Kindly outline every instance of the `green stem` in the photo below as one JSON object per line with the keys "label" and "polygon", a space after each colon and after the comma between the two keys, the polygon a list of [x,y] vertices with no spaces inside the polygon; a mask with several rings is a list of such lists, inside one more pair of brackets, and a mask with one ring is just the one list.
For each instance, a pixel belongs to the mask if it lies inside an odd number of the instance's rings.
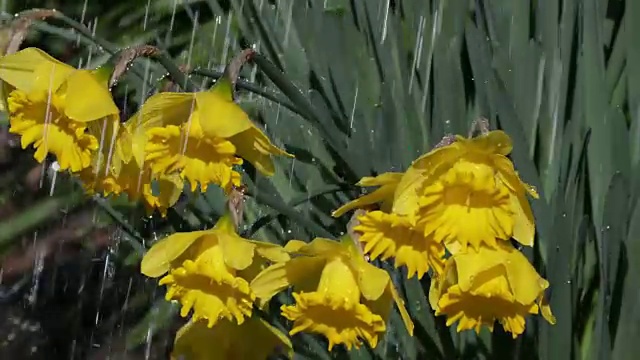
{"label": "green stem", "polygon": [[89,39],[94,43],[100,48],[109,53],[114,54],[119,50],[117,46],[106,41],[96,37],[90,29],[81,23],[64,15],[62,12],[57,11],[52,17],[59,20],[75,30],[81,35]]}
{"label": "green stem", "polygon": [[311,121],[319,123],[319,119],[316,116],[312,105],[306,98],[300,89],[299,89],[291,82],[286,78],[285,74],[278,69],[275,65],[262,55],[257,53],[253,56],[252,60],[279,89],[295,103],[299,105],[304,114],[304,117]]}
{"label": "green stem", "polygon": [[130,245],[139,255],[143,255],[146,251],[146,250],[142,244],[144,240],[140,233],[130,224],[124,219],[122,215],[118,212],[109,204],[107,199],[102,198],[98,196],[93,196],[92,198],[96,204],[110,216],[112,220],[125,230],[135,240],[123,238],[129,240],[125,242]]}
{"label": "green stem", "polygon": [[263,192],[255,192],[250,190],[245,192],[246,195],[254,198],[258,202],[270,207],[292,220],[305,227],[316,235],[328,238],[334,238],[334,235],[325,229],[309,219],[303,216],[298,212],[284,203],[276,200],[268,196],[263,195]]}
{"label": "green stem", "polygon": [[[329,194],[340,192],[344,192],[350,190],[354,188],[351,184],[340,184],[330,186],[312,195],[306,196],[302,196],[289,202],[287,205],[290,209],[298,206],[302,204],[324,195]],[[252,236],[263,227],[267,225],[276,218],[280,214],[268,214],[256,220],[251,226],[243,235],[243,237],[247,238]]]}
{"label": "green stem", "polygon": [[166,52],[162,51],[152,57],[154,59],[164,67],[168,72],[170,76],[180,87],[186,91],[197,91],[198,88],[196,84],[192,82],[188,75],[181,71],[177,65],[173,61]]}
{"label": "green stem", "polygon": [[154,46],[146,45],[140,45],[123,49],[117,52],[109,61],[111,63],[116,62],[113,65],[113,71],[110,82],[110,86],[113,86],[124,72],[128,71],[132,62],[139,57],[144,57],[156,60],[167,70],[171,79],[181,87],[187,91],[196,91],[197,87],[189,78],[172,60],[167,53]]}

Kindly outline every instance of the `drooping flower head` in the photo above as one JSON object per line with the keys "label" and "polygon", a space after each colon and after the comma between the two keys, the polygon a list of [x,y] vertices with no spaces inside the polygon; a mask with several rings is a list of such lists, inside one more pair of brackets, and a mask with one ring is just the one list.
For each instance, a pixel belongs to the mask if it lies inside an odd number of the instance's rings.
{"label": "drooping flower head", "polygon": [[248,284],[257,273],[257,267],[271,261],[283,261],[289,258],[281,247],[273,244],[244,239],[237,235],[230,215],[224,215],[213,229],[207,230],[173,234],[154,244],[142,260],[141,271],[144,275],[155,278],[164,275],[160,280],[160,285],[167,285],[166,300],[177,300],[182,304],[181,316],[186,317],[193,309],[193,321],[205,320],[208,326],[212,327],[222,318],[242,324],[245,319],[251,317],[255,295]]}
{"label": "drooping flower head", "polygon": [[36,151],[34,158],[41,163],[48,153],[54,154],[62,170],[79,171],[90,166],[92,153],[99,148],[98,139],[86,132],[88,123],[105,118],[117,118],[120,112],[112,99],[107,85],[108,79],[105,69],[91,70],[78,70],[55,59],[37,48],[27,48],[16,53],[0,58],[0,79],[10,86],[7,100],[10,122],[10,132],[20,135],[23,149],[32,143]]}
{"label": "drooping flower head", "polygon": [[458,136],[452,144],[434,150],[416,160],[407,171],[398,185],[395,195],[392,211],[397,214],[412,216],[414,222],[421,222],[426,235],[432,234],[437,242],[445,242],[451,252],[458,250],[448,246],[454,244],[463,248],[469,245],[477,248],[481,244],[495,246],[497,241],[513,238],[527,247],[533,244],[535,229],[533,216],[526,195],[527,191],[533,198],[538,196],[534,189],[521,181],[510,160],[506,157],[512,149],[510,138],[503,131],[492,131],[486,134],[470,139]]}
{"label": "drooping flower head", "polygon": [[139,126],[147,132],[148,140],[145,148],[147,153],[146,157],[153,173],[162,174],[179,173],[182,178],[188,180],[193,191],[199,184],[204,192],[209,184],[216,184],[228,192],[235,186],[240,186],[240,174],[232,167],[242,164],[242,159],[249,161],[264,175],[273,175],[274,167],[270,155],[290,155],[273,145],[262,131],[257,128],[242,109],[233,101],[231,87],[222,79],[211,90],[193,93],[159,93],[149,98],[141,108]]}
{"label": "drooping flower head", "polygon": [[358,216],[358,224],[353,229],[360,234],[359,241],[364,244],[363,251],[373,259],[385,260],[394,256],[394,263],[396,268],[407,266],[407,276],[411,279],[415,274],[420,280],[431,268],[437,274],[442,273],[444,266],[445,247],[442,242],[436,241],[431,233],[426,235],[423,227],[412,224],[408,217],[391,213],[387,213],[380,211],[371,211]]}
{"label": "drooping flower head", "polygon": [[361,209],[378,203],[380,210],[369,210],[357,215],[357,225],[352,229],[359,234],[358,240],[364,244],[363,251],[373,259],[379,258],[385,260],[394,257],[395,267],[406,266],[409,278],[415,275],[421,278],[432,268],[437,272],[441,272],[443,267],[445,251],[442,242],[436,242],[430,234],[425,235],[423,227],[419,227],[412,223],[409,216],[391,213],[395,191],[404,174],[400,173],[385,173],[375,177],[364,177],[356,184],[360,186],[380,186],[379,188],[344,205],[332,213],[335,218],[355,208]]}
{"label": "drooping flower head", "polygon": [[431,306],[437,315],[447,315],[447,327],[458,321],[457,331],[472,329],[479,333],[481,326],[486,326],[492,331],[497,320],[514,338],[523,333],[525,328],[525,320],[528,315],[541,313],[548,322],[555,325],[555,319],[543,297],[544,290],[550,285],[545,279],[541,278],[523,254],[507,244],[498,243],[496,248],[481,246],[476,250],[470,247],[463,251],[457,253],[448,259],[444,276],[433,278],[429,296]]}
{"label": "drooping flower head", "polygon": [[409,333],[413,333],[413,325],[387,273],[368,263],[362,256],[350,238],[346,237],[340,242],[318,238],[308,244],[297,240],[290,240],[285,248],[293,256],[290,260],[272,265],[257,276],[251,283],[251,287],[259,298],[267,299],[292,285],[294,290],[295,305],[283,305],[281,309],[282,315],[293,322],[291,336],[302,331],[322,334],[329,340],[329,351],[335,344],[344,344],[348,348],[359,347],[364,339],[373,347],[376,346],[380,335],[385,333],[388,316],[395,300]]}
{"label": "drooping flower head", "polygon": [[88,132],[101,140],[101,149],[93,154],[91,166],[77,173],[88,193],[98,192],[106,196],[111,194],[115,195],[126,194],[129,200],[133,202],[142,201],[148,213],[152,213],[156,209],[165,217],[167,209],[176,203],[184,187],[183,180],[176,174],[166,174],[153,175],[150,168],[144,163],[144,146],[146,139],[143,132],[133,126],[134,122],[130,119],[123,124],[106,120],[89,123]]}
{"label": "drooping flower head", "polygon": [[[254,316],[241,324],[224,319],[220,320],[213,328],[208,327],[206,321],[190,321],[177,332],[171,357],[172,360],[216,360],[239,359],[267,359],[269,355],[277,352],[291,358],[293,357],[292,345],[287,336],[263,320]],[[246,342],[250,338],[250,345]]]}

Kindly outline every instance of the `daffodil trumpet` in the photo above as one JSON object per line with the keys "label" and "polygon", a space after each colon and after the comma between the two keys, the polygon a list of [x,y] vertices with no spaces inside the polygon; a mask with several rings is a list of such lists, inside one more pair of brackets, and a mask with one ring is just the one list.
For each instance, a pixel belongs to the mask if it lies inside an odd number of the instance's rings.
{"label": "daffodil trumpet", "polygon": [[395,301],[409,334],[413,334],[413,324],[388,274],[384,271],[368,263],[357,248],[357,244],[347,235],[339,241],[317,238],[308,244],[298,240],[291,240],[284,246],[291,257],[288,261],[276,263],[263,271],[252,281],[250,286],[258,298],[268,300],[277,293],[292,285],[294,291],[293,296],[295,303],[291,305],[281,305],[281,315],[293,322],[293,327],[290,331],[291,336],[301,332],[320,333],[328,339],[330,351],[336,344],[344,344],[347,348],[360,347],[365,340],[371,347],[376,347],[381,336],[385,333],[392,305]]}

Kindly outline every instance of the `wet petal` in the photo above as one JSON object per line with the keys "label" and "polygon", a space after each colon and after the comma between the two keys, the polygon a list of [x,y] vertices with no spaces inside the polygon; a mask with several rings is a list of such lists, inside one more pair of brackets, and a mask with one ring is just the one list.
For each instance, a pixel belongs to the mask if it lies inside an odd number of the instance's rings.
{"label": "wet petal", "polygon": [[[208,327],[206,321],[193,320],[184,325],[176,334],[172,355],[172,359],[197,360],[255,359],[265,359],[278,351],[285,354],[290,359],[293,355],[292,344],[284,334],[260,318],[253,317],[240,325],[225,320],[221,321],[212,328]],[[246,346],[246,338],[252,338],[251,346]]]}
{"label": "wet petal", "polygon": [[463,151],[455,142],[454,144],[433,150],[415,160],[406,172],[397,186],[394,199],[392,212],[403,215],[413,214],[419,207],[417,199],[418,195],[418,190],[434,181],[456,162],[463,152]]}
{"label": "wet petal", "polygon": [[355,263],[352,260],[352,267],[357,273],[357,282],[363,296],[368,300],[372,301],[380,298],[390,282],[389,276],[387,272],[372,265],[366,262],[362,261]]}
{"label": "wet petal", "polygon": [[333,217],[338,217],[351,210],[358,208],[362,208],[369,205],[392,201],[397,185],[400,181],[404,173],[398,173],[388,172],[375,177],[364,177],[355,185],[362,186],[381,186],[381,187],[372,192],[347,203],[335,210],[332,214]]}
{"label": "wet petal", "polygon": [[70,74],[66,81],[66,94],[67,98],[65,112],[68,117],[74,120],[82,122],[88,122],[110,116],[119,116],[119,110],[113,101],[111,94],[106,84],[102,84],[90,71],[84,70],[77,70]]}
{"label": "wet petal", "polygon": [[184,93],[162,92],[152,96],[145,101],[139,111],[130,117],[124,125],[130,130],[132,134],[136,134],[136,130],[140,130],[143,132],[153,127],[163,127],[169,125],[179,126],[188,120],[190,115],[195,109],[195,97],[193,93]]}
{"label": "wet petal", "polygon": [[[51,89],[54,91],[58,88],[65,78],[74,68],[61,62],[39,49],[35,48],[26,48],[18,52],[0,58],[0,78],[15,88],[27,92],[32,91],[36,85],[37,78],[47,77],[46,85],[51,84]],[[51,69],[55,66],[57,70],[52,73]],[[45,90],[49,89],[48,85]]]}
{"label": "wet petal", "polygon": [[294,156],[289,154],[272,144],[266,135],[256,127],[252,125],[250,128],[227,139],[236,146],[236,154],[253,164],[256,169],[266,176],[270,176],[274,174],[275,170],[271,155],[282,155],[292,157]]}
{"label": "wet petal", "polygon": [[[340,242],[333,240],[322,238],[316,238],[304,246],[302,246],[295,250],[295,254],[296,253],[300,255],[317,256],[327,257],[336,256],[343,254],[345,250]],[[285,245],[285,249],[288,251],[293,252],[292,248]],[[296,243],[296,247],[299,245]]]}
{"label": "wet petal", "polygon": [[165,238],[154,244],[145,255],[141,262],[141,272],[148,277],[158,277],[169,271],[170,263],[181,255],[196,241],[203,236],[212,232],[209,229],[204,231],[198,231],[183,233],[176,233]]}
{"label": "wet petal", "polygon": [[231,234],[218,231],[218,239],[224,255],[224,260],[227,265],[228,266],[237,270],[242,270],[247,268],[253,262],[254,252],[256,246],[252,243],[238,236],[235,233]]}
{"label": "wet petal", "polygon": [[376,186],[390,185],[399,183],[405,173],[395,172],[386,172],[381,174],[374,177],[365,177],[361,178],[359,182],[356,185],[363,187]]}
{"label": "wet petal", "polygon": [[270,261],[275,262],[283,262],[289,260],[290,256],[284,248],[278,245],[266,242],[252,240],[248,240],[253,244],[256,245],[256,252],[262,257]]}
{"label": "wet petal", "polygon": [[258,298],[265,300],[269,299],[279,292],[291,286],[302,288],[309,288],[311,283],[317,283],[321,272],[326,262],[324,258],[310,257],[300,257],[298,258],[293,258],[287,262],[279,263],[270,266],[261,272],[250,284],[251,288]]}
{"label": "wet petal", "polygon": [[202,120],[201,124],[203,132],[209,136],[228,138],[250,129],[253,125],[247,114],[234,102],[224,98],[213,92],[196,92],[197,107]]}
{"label": "wet petal", "polygon": [[285,244],[284,249],[289,252],[296,252],[298,251],[302,248],[308,245],[306,242],[299,240],[290,240]]}
{"label": "wet petal", "polygon": [[478,147],[479,147],[490,153],[496,154],[507,155],[511,152],[513,147],[511,139],[504,131],[498,130],[494,130],[485,135],[476,137],[471,140],[476,142]]}
{"label": "wet petal", "polygon": [[414,325],[408,312],[406,309],[404,301],[397,291],[397,290],[393,282],[389,282],[389,290],[396,305],[398,309],[404,324],[410,336],[413,336]]}

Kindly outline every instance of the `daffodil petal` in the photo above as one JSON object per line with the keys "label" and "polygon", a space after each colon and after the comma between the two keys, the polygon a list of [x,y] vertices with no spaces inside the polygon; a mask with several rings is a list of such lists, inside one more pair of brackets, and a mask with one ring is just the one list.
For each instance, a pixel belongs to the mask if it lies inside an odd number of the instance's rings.
{"label": "daffodil petal", "polygon": [[314,240],[302,247],[301,247],[294,252],[301,255],[318,256],[329,257],[343,253],[344,249],[342,244],[337,241],[324,238],[315,238]]}
{"label": "daffodil petal", "polygon": [[363,296],[368,300],[373,301],[381,297],[390,282],[390,278],[387,272],[372,265],[366,262],[362,261],[352,265],[351,267],[357,271],[357,282]]}
{"label": "daffodil petal", "polygon": [[540,299],[540,311],[544,319],[548,321],[550,324],[555,325],[556,323],[556,317],[554,316],[552,312],[549,304],[543,296],[541,296]]}
{"label": "daffodil petal", "polygon": [[398,309],[404,324],[410,336],[413,336],[414,324],[405,306],[404,301],[397,291],[397,290],[393,282],[389,282],[389,287],[388,285],[389,290]]}
{"label": "daffodil petal", "polygon": [[[60,85],[66,75],[74,69],[52,57],[40,49],[34,48],[25,48],[19,52],[1,57],[0,60],[0,78],[15,88],[27,92],[32,91],[36,83],[36,78],[49,75],[53,76],[49,81],[52,85],[52,90],[55,91]],[[60,70],[52,74],[46,70],[51,70],[52,66],[56,66]],[[37,71],[39,68],[45,71]]]}
{"label": "daffodil petal", "polygon": [[252,125],[251,127],[244,131],[232,136],[228,140],[235,145],[237,154],[241,157],[253,164],[256,169],[266,176],[270,176],[274,174],[275,170],[271,155],[282,155],[292,157],[294,156],[273,145],[265,134],[256,127]]}
{"label": "daffodil petal", "polygon": [[512,151],[513,147],[511,139],[504,131],[500,130],[492,130],[488,134],[474,138],[473,137],[472,141],[477,142],[479,147],[482,147],[488,150],[492,153],[504,155],[508,155]]}
{"label": "daffodil petal", "polygon": [[503,262],[507,260],[508,254],[503,251],[495,251],[481,244],[477,251],[469,248],[465,251],[456,254],[452,259],[456,267],[458,283],[462,291],[469,291],[474,285],[482,282],[482,273],[496,268],[500,267]]}
{"label": "daffodil petal", "polygon": [[[247,359],[265,359],[270,355],[278,352],[291,359],[293,355],[292,343],[287,336],[260,318],[252,317],[240,325],[225,319],[220,320],[215,326],[209,327],[206,321],[193,318],[176,333],[171,359],[206,360]],[[251,346],[245,346],[247,337],[252,337]]]}
{"label": "daffodil petal", "polygon": [[455,144],[433,150],[415,160],[405,173],[396,188],[394,198],[392,211],[397,214],[404,215],[413,214],[418,209],[417,194],[418,189],[434,181],[456,161],[460,157],[464,150]]}
{"label": "daffodil petal", "polygon": [[267,300],[273,297],[274,295],[290,286],[305,288],[311,286],[308,284],[317,282],[321,272],[326,262],[325,259],[317,257],[297,257],[288,261],[274,264],[268,267],[255,277],[251,282],[250,286],[256,297],[263,300]]}
{"label": "daffodil petal", "polygon": [[286,261],[290,259],[289,255],[284,248],[278,245],[266,242],[252,240],[248,240],[253,244],[256,245],[256,251],[259,255],[268,260],[274,262],[282,262]]}
{"label": "daffodil petal", "polygon": [[199,92],[195,94],[198,110],[201,115],[201,124],[203,132],[209,136],[228,138],[250,129],[253,125],[247,114],[234,102],[224,98],[214,92]]}
{"label": "daffodil petal", "polygon": [[374,177],[362,177],[356,185],[363,187],[378,186],[397,184],[400,182],[404,173],[396,172],[386,172],[381,174]]}
{"label": "daffodil petal", "polygon": [[511,195],[511,209],[515,212],[513,213],[514,221],[513,233],[512,237],[524,246],[533,246],[535,235],[535,226],[533,214],[529,205],[528,201],[522,192],[520,193]]}
{"label": "daffodil petal", "polygon": [[205,235],[211,233],[210,229],[202,231],[198,231],[182,233],[176,233],[165,238],[154,244],[144,256],[141,262],[141,272],[145,275],[153,278],[158,277],[167,272],[170,267],[170,263],[184,253],[196,240]]}
{"label": "daffodil petal", "polygon": [[219,242],[224,255],[224,260],[227,265],[228,266],[237,270],[243,270],[250,266],[253,261],[254,252],[256,245],[236,235],[228,234],[219,231],[218,236]]}
{"label": "daffodil petal", "polygon": [[351,210],[358,208],[362,208],[366,206],[378,203],[389,202],[393,200],[393,196],[397,185],[400,181],[404,173],[390,173],[384,173],[376,177],[364,177],[355,185],[362,186],[381,186],[381,187],[368,194],[362,196],[341,206],[332,213],[332,217],[339,217]]}
{"label": "daffodil petal", "polygon": [[68,117],[79,122],[88,122],[110,116],[118,116],[119,110],[113,101],[109,90],[106,83],[102,84],[90,71],[84,70],[77,70],[70,74],[66,81],[66,95],[68,99],[84,99],[82,100],[71,100],[66,102],[65,112]]}
{"label": "daffodil petal", "polygon": [[179,126],[188,120],[191,114],[196,109],[195,96],[193,93],[184,93],[162,92],[152,96],[145,101],[139,111],[130,117],[126,122],[124,126],[130,130],[132,134],[137,133],[133,130],[138,130],[143,133],[147,130],[154,127],[162,127],[168,125],[172,125]]}
{"label": "daffodil petal", "polygon": [[302,248],[308,245],[306,242],[299,240],[290,240],[285,244],[284,249],[289,252],[296,252],[298,251]]}

